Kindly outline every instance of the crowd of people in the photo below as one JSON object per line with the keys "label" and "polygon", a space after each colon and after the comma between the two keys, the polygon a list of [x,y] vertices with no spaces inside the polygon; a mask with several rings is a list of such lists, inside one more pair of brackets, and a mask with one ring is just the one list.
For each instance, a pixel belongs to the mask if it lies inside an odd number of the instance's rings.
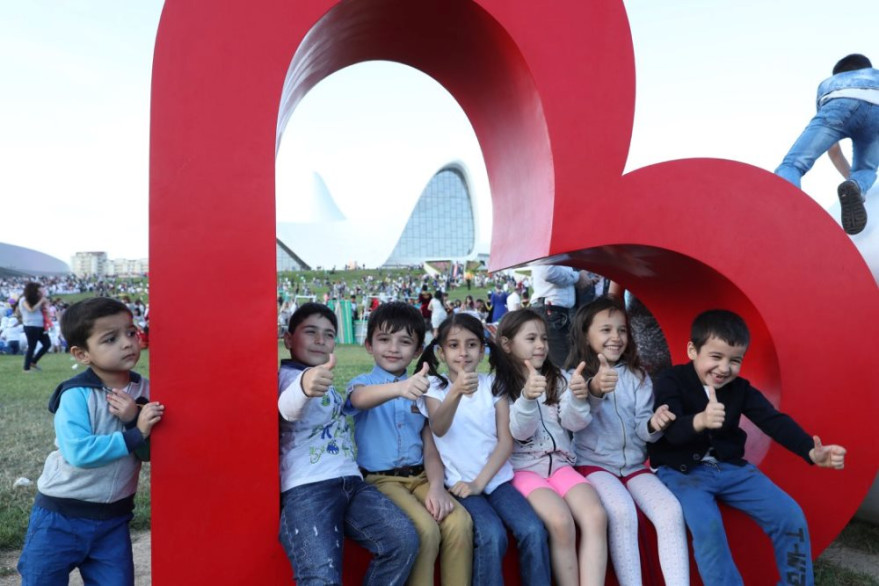
{"label": "crowd of people", "polygon": [[133,281],[126,279],[89,279],[70,276],[42,278],[38,280],[33,277],[13,277],[0,279],[0,354],[24,355],[23,371],[28,373],[41,370],[38,364],[40,359],[47,353],[67,352],[68,345],[61,331],[60,324],[61,317],[69,305],[61,296],[73,294],[91,293],[100,297],[108,296],[118,298],[131,310],[144,342],[148,341],[148,306],[141,298],[149,295],[148,286],[145,281]]}
{"label": "crowd of people", "polygon": [[[686,349],[690,362],[652,373],[641,357],[623,292],[597,275],[565,267],[540,266],[523,280],[507,275],[484,276],[492,290],[487,301],[468,296],[449,304],[443,284],[429,276],[366,277],[356,285],[331,281],[325,302],[305,301],[289,307],[282,338],[291,358],[280,361],[278,389],[281,511],[279,538],[299,583],[340,583],[345,560],[339,531],[372,553],[367,583],[432,585],[437,562],[443,584],[501,585],[508,534],[516,541],[521,581],[526,584],[603,585],[609,562],[621,586],[644,583],[637,514],[640,509],[657,529],[659,574],[670,586],[690,584],[687,528],[701,578],[705,584],[741,583],[715,502],[721,501],[750,515],[771,538],[783,583],[813,584],[808,527],[798,504],[744,458],[743,414],[773,439],[810,464],[837,469],[844,467],[845,449],[810,435],[738,375],[751,338],[744,320],[728,310],[711,310],[695,317]],[[131,546],[109,547],[108,540],[126,545],[140,462],[149,456],[149,438],[165,407],[149,399],[149,382],[132,371],[140,355],[139,324],[148,319],[148,308],[116,286],[117,299],[98,295],[63,308],[53,302],[49,285],[25,280],[5,319],[20,315],[26,343],[24,371],[39,369],[50,327],[60,321],[60,338],[76,361],[89,368],[57,387],[50,402],[59,447],[46,461],[18,568],[26,585],[65,575],[75,566],[99,582],[111,575],[133,584]],[[375,367],[353,378],[342,393],[333,386],[341,300],[359,294],[375,301],[361,308],[366,324],[363,346]],[[314,284],[279,281],[279,310]],[[46,553],[62,541],[71,543],[71,554]],[[78,539],[84,530],[107,537],[86,543]],[[41,528],[66,526],[50,540]]]}

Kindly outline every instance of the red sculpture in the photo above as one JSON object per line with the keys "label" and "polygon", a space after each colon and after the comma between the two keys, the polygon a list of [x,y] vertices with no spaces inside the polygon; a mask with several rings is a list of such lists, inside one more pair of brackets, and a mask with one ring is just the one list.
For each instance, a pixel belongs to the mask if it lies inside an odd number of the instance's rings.
{"label": "red sculpture", "polygon": [[[750,457],[801,504],[809,520],[815,555],[825,548],[851,517],[875,477],[879,448],[870,438],[876,407],[873,361],[879,306],[876,285],[859,253],[830,217],[802,192],[765,171],[732,161],[695,159],[663,163],[622,175],[631,136],[635,91],[633,48],[621,0],[567,0],[554,3],[450,0],[273,0],[194,2],[167,0],[159,28],[154,62],[151,143],[152,380],[156,398],[169,407],[152,447],[153,583],[267,584],[288,582],[291,570],[277,539],[278,519],[274,173],[276,146],[291,111],[312,86],[340,68],[365,60],[394,60],[420,69],[446,87],[468,115],[483,149],[494,202],[493,270],[542,258],[595,270],[624,284],[648,305],[662,325],[676,362],[684,360],[690,319],[703,308],[722,306],[740,312],[754,334],[744,375],[807,429],[848,448],[847,469],[839,474],[812,469],[781,448],[753,438]],[[768,539],[748,520],[732,514],[726,518],[734,552],[747,584],[775,583]],[[196,274],[206,295],[195,308],[185,290]],[[354,553],[348,574],[353,577],[362,561]]]}

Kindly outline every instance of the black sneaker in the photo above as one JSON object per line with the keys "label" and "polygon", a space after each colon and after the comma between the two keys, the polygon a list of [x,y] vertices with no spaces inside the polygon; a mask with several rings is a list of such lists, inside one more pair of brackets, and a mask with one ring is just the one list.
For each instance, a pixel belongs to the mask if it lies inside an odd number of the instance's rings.
{"label": "black sneaker", "polygon": [[858,185],[855,181],[849,180],[842,182],[838,187],[838,195],[841,206],[841,220],[842,226],[845,232],[851,235],[859,234],[865,227],[867,222],[867,213],[864,204],[864,198]]}

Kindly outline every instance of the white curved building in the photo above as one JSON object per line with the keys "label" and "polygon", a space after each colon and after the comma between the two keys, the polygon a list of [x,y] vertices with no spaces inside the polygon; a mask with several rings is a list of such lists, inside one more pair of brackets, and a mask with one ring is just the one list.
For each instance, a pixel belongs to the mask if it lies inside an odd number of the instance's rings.
{"label": "white curved building", "polygon": [[407,185],[393,185],[380,197],[372,197],[376,213],[367,218],[345,213],[338,205],[320,175],[314,173],[310,192],[300,199],[312,222],[277,222],[278,270],[320,267],[340,267],[355,263],[359,266],[398,266],[419,264],[428,260],[449,260],[462,261],[475,259],[479,253],[478,207],[467,167],[459,160],[444,165],[430,175],[421,175],[420,186],[416,177]]}

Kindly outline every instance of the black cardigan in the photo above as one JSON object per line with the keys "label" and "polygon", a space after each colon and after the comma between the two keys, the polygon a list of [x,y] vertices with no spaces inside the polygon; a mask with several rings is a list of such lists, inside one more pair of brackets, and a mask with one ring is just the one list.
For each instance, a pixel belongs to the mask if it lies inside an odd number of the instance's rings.
{"label": "black cardigan", "polygon": [[809,454],[815,442],[791,417],[776,410],[760,391],[751,386],[747,379],[737,378],[716,391],[718,401],[725,406],[725,419],[722,428],[697,432],[693,426],[693,418],[707,407],[708,397],[692,363],[669,368],[659,376],[654,387],[655,407],[666,403],[676,417],[658,442],[647,444],[651,467],[668,466],[685,473],[700,462],[709,449],[713,448],[712,456],[719,461],[740,465],[745,465],[744,455],[747,433],[739,427],[741,415],[746,415],[758,428],[786,448],[812,464]]}

